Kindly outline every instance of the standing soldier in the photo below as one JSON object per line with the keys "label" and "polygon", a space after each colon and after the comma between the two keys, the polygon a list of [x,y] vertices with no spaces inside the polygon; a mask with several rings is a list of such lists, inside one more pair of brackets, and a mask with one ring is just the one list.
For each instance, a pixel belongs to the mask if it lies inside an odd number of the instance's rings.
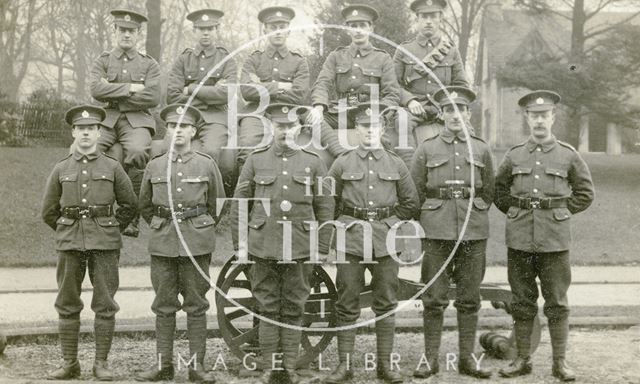
{"label": "standing soldier", "polygon": [[[375,22],[379,16],[378,12],[373,8],[366,5],[358,4],[345,7],[342,11],[346,26],[355,30],[348,30],[351,40],[351,45],[338,48],[329,54],[312,88],[311,99],[313,107],[307,117],[307,123],[315,126],[322,124],[321,137],[323,146],[327,145],[327,149],[334,158],[346,151],[339,141],[337,133],[333,130],[338,129],[353,128],[353,124],[347,120],[347,127],[339,127],[339,114],[347,112],[336,108],[341,102],[346,104],[347,108],[353,107],[361,103],[370,101],[391,106],[397,106],[400,100],[400,88],[395,76],[393,61],[390,55],[386,52],[373,46],[370,41],[370,35],[373,31]],[[332,87],[336,89],[338,100],[330,102],[329,93]],[[378,87],[378,100],[371,100],[372,87]]]}
{"label": "standing soldier", "polygon": [[[137,51],[136,44],[140,34],[141,23],[148,21],[146,17],[135,12],[127,10],[113,10],[115,35],[117,46],[110,51],[103,52],[94,62],[90,76],[90,88],[92,97],[99,101],[107,103],[106,109],[106,117],[102,124],[106,129],[102,129],[98,145],[98,151],[105,152],[117,142],[121,143],[124,153],[123,165],[132,182],[135,191],[138,195],[143,173],[148,160],[152,137],[155,132],[155,120],[148,111],[160,104],[160,71],[158,63],[150,56]],[[127,236],[137,237],[139,232],[137,216],[123,233]]]}
{"label": "standing soldier", "polygon": [[[423,241],[424,258],[422,263],[421,282],[426,283],[434,279],[455,248],[455,253],[446,269],[424,293],[422,299],[424,308],[423,313],[426,364],[414,372],[415,377],[426,378],[437,373],[439,369],[438,358],[443,322],[443,313],[449,302],[448,298],[449,280],[453,280],[456,286],[456,298],[454,304],[457,310],[459,345],[459,355],[458,370],[460,374],[486,379],[490,377],[490,372],[482,370],[473,355],[479,310],[481,305],[480,286],[484,276],[486,247],[489,230],[488,210],[493,200],[494,178],[493,160],[489,146],[481,139],[464,132],[464,126],[470,115],[469,104],[475,100],[475,94],[467,88],[451,86],[437,92],[433,97],[441,109],[445,127],[441,133],[421,143],[413,157],[411,173],[420,196],[421,207],[420,222],[427,236]],[[468,223],[465,216],[470,208]]]}
{"label": "standing soldier", "polygon": [[[48,375],[48,379],[67,380],[80,377],[81,371],[77,358],[80,316],[83,306],[80,294],[87,267],[93,288],[92,309],[95,313],[94,327],[96,347],[93,375],[100,381],[113,381],[113,374],[106,363],[111,346],[115,324],[115,315],[119,309],[114,297],[119,285],[118,263],[122,244],[120,229],[126,227],[136,213],[136,198],[130,181],[120,163],[98,151],[98,141],[103,131],[100,126],[106,115],[104,110],[95,106],[81,105],[66,111],[65,119],[73,128],[72,132],[75,142],[74,151],[55,166],[46,184],[42,212],[43,221],[56,231],[56,249],[58,253],[57,274],[58,292],[55,307],[59,315],[59,333],[64,363],[60,368]],[[118,203],[118,209],[114,211],[114,202]]]}
{"label": "standing soldier", "polygon": [[[362,103],[353,111],[355,128],[359,139],[359,148],[347,152],[335,160],[329,172],[330,178],[335,181],[335,196],[338,220],[349,228],[345,241],[346,263],[337,265],[336,283],[338,291],[338,299],[335,305],[339,327],[352,327],[360,316],[359,296],[364,289],[364,275],[367,268],[372,276],[373,301],[372,308],[376,316],[387,316],[376,321],[377,361],[377,376],[389,383],[400,383],[404,380],[399,372],[393,371],[390,361],[395,331],[395,316],[387,314],[397,308],[397,297],[399,264],[387,248],[386,239],[389,229],[401,220],[411,219],[418,207],[418,195],[407,167],[399,157],[383,148],[380,141],[384,130],[384,110],[386,106],[375,103]],[[339,365],[332,374],[325,379],[325,383],[343,383],[354,377],[350,361],[354,348],[356,327],[338,332]],[[363,226],[371,226],[371,236],[366,236]],[[373,255],[366,255],[365,249],[373,248]],[[363,242],[372,242],[372,247],[365,246]]]}
{"label": "standing soldier", "polygon": [[[215,247],[216,199],[225,197],[220,171],[211,156],[191,150],[191,139],[196,135],[196,124],[201,117],[198,110],[187,105],[175,104],[164,108],[159,116],[167,123],[167,135],[175,136],[173,150],[150,160],[144,175],[140,197],[140,214],[149,224],[151,231],[149,242],[149,251],[151,255],[151,280],[156,295],[151,308],[156,316],[156,335],[158,362],[150,370],[136,374],[136,380],[145,381],[172,380],[174,375],[173,358],[173,341],[176,322],[176,312],[182,309],[187,313],[187,336],[189,341],[190,359],[195,362],[188,375],[190,381],[211,383],[215,381],[213,375],[205,371],[203,366],[207,339],[206,316],[209,305],[206,295],[211,284],[208,279],[211,255]],[[179,239],[175,226],[179,227],[184,243]],[[168,189],[171,189],[172,201],[169,200]],[[182,304],[178,299],[179,293],[183,299]],[[170,175],[167,169],[170,161]]]}
{"label": "standing soldier", "polygon": [[[297,147],[295,141],[301,129],[298,112],[295,105],[279,103],[270,105],[266,111],[266,117],[270,120],[274,138],[273,144],[253,152],[248,156],[239,178],[231,210],[231,223],[234,248],[246,251],[251,262],[250,280],[253,294],[258,304],[258,312],[271,321],[259,320],[259,342],[263,358],[264,382],[273,382],[277,377],[274,373],[273,358],[281,346],[284,370],[293,384],[302,381],[295,371],[301,335],[300,330],[290,328],[285,325],[301,326],[305,303],[310,293],[310,280],[313,264],[307,263],[315,251],[311,244],[311,222],[315,221],[321,224],[333,218],[334,203],[327,186],[316,185],[326,174],[326,165],[316,154]],[[240,199],[268,199],[267,205],[261,201],[255,201],[249,214],[248,231],[248,245],[239,241]],[[273,321],[284,322],[285,326],[279,328]],[[329,244],[326,239],[320,243]]]}
{"label": "standing soldier", "polygon": [[[227,83],[232,83],[236,81],[237,70],[235,61],[230,57],[224,64],[219,64],[229,53],[226,49],[215,44],[215,38],[224,12],[214,9],[201,9],[187,15],[187,19],[193,22],[193,29],[197,43],[194,48],[188,48],[176,59],[169,74],[168,81],[167,97],[168,103],[185,103],[195,94],[194,98],[190,104],[201,111],[202,119],[198,124],[198,137],[201,144],[201,151],[212,157],[218,164],[222,173],[227,193],[233,192],[235,166],[232,151],[221,149],[228,143],[228,115],[227,111],[228,97],[228,90]],[[215,71],[208,75],[215,66]],[[204,83],[199,85],[205,79]]]}
{"label": "standing soldier", "polygon": [[[287,103],[300,106],[305,104],[309,90],[309,68],[306,59],[298,52],[289,50],[287,46],[288,30],[291,21],[295,16],[294,10],[287,7],[267,7],[259,12],[258,19],[263,25],[264,34],[275,33],[268,37],[266,48],[252,53],[243,65],[242,74],[242,83],[251,85],[242,88],[243,98],[248,102],[247,109],[255,112],[263,97],[267,97],[265,103]],[[238,161],[240,169],[252,147],[258,145],[269,132],[263,125],[262,121],[256,117],[245,117],[240,121],[239,134],[239,146]]]}
{"label": "standing soldier", "polygon": [[495,204],[506,216],[506,244],[508,248],[508,278],[513,297],[511,305],[518,356],[509,366],[499,372],[502,377],[515,377],[528,374],[533,370],[530,360],[530,340],[534,319],[538,312],[537,301],[539,293],[536,278],[540,280],[541,288],[551,341],[553,358],[552,375],[563,381],[575,381],[575,374],[565,361],[565,356],[569,327],[568,317],[569,313],[567,294],[571,279],[569,245],[571,240],[570,223],[571,216],[588,208],[594,199],[594,189],[589,170],[585,162],[573,147],[556,139],[551,131],[555,118],[556,105],[560,100],[560,96],[554,92],[539,90],[523,96],[518,103],[523,110],[530,129],[530,135],[527,141],[513,147],[507,152],[497,171]]}
{"label": "standing soldier", "polygon": [[[443,12],[447,5],[447,0],[416,0],[411,3],[410,8],[416,14],[417,22],[415,28],[418,32],[415,38],[406,42],[402,43],[400,47],[410,52],[415,58],[408,55],[398,47],[394,56],[395,68],[397,79],[401,86],[401,105],[407,108],[411,115],[408,122],[409,127],[396,127],[400,134],[406,132],[409,136],[409,142],[418,146],[427,138],[434,136],[441,130],[441,125],[438,119],[439,109],[434,100],[434,95],[441,87],[438,81],[445,86],[458,86],[469,87],[461,57],[457,48],[451,40],[444,36],[441,30],[443,19]],[[410,162],[413,151],[400,150],[399,152],[403,159]],[[415,56],[422,62],[416,62]],[[424,65],[430,70],[426,72]]]}

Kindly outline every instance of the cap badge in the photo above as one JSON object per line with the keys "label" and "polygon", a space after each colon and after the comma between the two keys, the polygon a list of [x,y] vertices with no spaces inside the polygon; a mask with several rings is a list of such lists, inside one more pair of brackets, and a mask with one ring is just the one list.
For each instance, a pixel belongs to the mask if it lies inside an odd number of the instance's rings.
{"label": "cap badge", "polygon": [[184,112],[184,108],[182,107],[177,107],[176,112],[178,114],[182,115]]}
{"label": "cap badge", "polygon": [[358,15],[358,11],[356,10],[355,9],[352,13],[353,16],[357,16]]}
{"label": "cap badge", "polygon": [[289,108],[285,106],[283,108],[282,106],[282,111],[283,113],[287,113],[289,112]]}
{"label": "cap badge", "polygon": [[124,20],[127,21],[131,21],[131,16],[127,14],[127,15],[124,16]]}
{"label": "cap badge", "polygon": [[205,14],[203,16],[202,14],[201,20],[203,21],[207,21],[209,20],[209,16]]}
{"label": "cap badge", "polygon": [[431,0],[427,0],[426,3],[428,6],[432,6],[433,5],[433,1]]}
{"label": "cap badge", "polygon": [[278,11],[277,13],[276,11],[276,16],[278,17],[282,17],[282,12]]}
{"label": "cap badge", "polygon": [[306,173],[310,173],[311,170],[310,167],[305,167],[305,169],[304,169]]}
{"label": "cap badge", "polygon": [[84,118],[88,118],[89,116],[89,112],[85,111],[87,110],[82,110],[84,111],[81,114],[81,116]]}
{"label": "cap badge", "polygon": [[454,99],[457,98],[458,98],[458,96],[457,92],[453,91],[455,92],[451,92],[450,94],[450,98]]}
{"label": "cap badge", "polygon": [[371,108],[367,108],[365,111],[365,113],[367,116],[371,116],[372,112]]}
{"label": "cap badge", "polygon": [[544,103],[544,99],[540,97],[536,99],[536,104],[542,104]]}

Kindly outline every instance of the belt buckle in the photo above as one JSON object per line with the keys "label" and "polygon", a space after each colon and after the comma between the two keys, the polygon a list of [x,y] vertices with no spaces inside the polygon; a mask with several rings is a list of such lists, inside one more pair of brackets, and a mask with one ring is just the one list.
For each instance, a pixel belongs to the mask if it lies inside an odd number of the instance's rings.
{"label": "belt buckle", "polygon": [[86,216],[90,214],[90,210],[89,207],[79,207],[78,210],[78,215],[81,216]]}
{"label": "belt buckle", "polygon": [[452,197],[455,199],[459,199],[463,198],[463,191],[458,189],[453,189],[451,190],[452,194]]}
{"label": "belt buckle", "polygon": [[184,215],[184,209],[182,208],[178,209],[174,209],[174,214],[176,219],[178,219],[182,220]]}
{"label": "belt buckle", "polygon": [[537,200],[533,200],[529,202],[530,209],[540,209],[541,207],[541,201]]}
{"label": "belt buckle", "polygon": [[370,210],[367,208],[366,212],[367,220],[369,221],[373,221],[377,219],[378,215],[377,211],[375,210]]}

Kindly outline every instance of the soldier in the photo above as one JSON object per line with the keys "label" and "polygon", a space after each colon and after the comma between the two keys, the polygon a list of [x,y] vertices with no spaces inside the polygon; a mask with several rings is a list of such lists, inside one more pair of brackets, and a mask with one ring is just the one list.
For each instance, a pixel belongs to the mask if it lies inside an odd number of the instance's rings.
{"label": "soldier", "polygon": [[[211,254],[215,248],[215,225],[217,221],[216,199],[225,197],[220,171],[211,156],[191,150],[191,140],[197,133],[196,126],[201,116],[196,108],[180,104],[174,104],[164,108],[159,116],[167,123],[167,134],[175,137],[173,150],[151,159],[144,174],[140,197],[140,213],[151,229],[148,249],[151,255],[151,280],[156,295],[151,308],[156,316],[156,331],[158,363],[146,371],[137,374],[135,378],[140,381],[172,380],[174,376],[173,357],[173,340],[176,323],[176,312],[181,309],[187,313],[187,336],[189,341],[190,359],[196,362],[189,369],[189,381],[211,383],[216,382],[213,374],[206,372],[203,365],[207,339],[206,316],[209,305],[206,295],[211,284],[208,279]],[[176,224],[179,228],[184,244],[178,237]],[[170,202],[168,192],[170,187],[172,194]],[[179,293],[183,299],[182,304],[178,299]],[[170,176],[167,169],[170,160]],[[202,271],[206,274],[206,278],[201,275]]]}
{"label": "soldier", "polygon": [[[475,100],[475,94],[468,88],[451,86],[436,92],[434,98],[442,110],[445,127],[440,134],[422,142],[414,154],[411,169],[412,176],[419,193],[421,205],[420,222],[425,232],[423,243],[424,258],[422,262],[421,281],[425,284],[433,279],[455,249],[455,253],[445,271],[433,283],[422,296],[426,364],[420,366],[414,373],[415,377],[426,378],[437,373],[439,369],[438,358],[443,322],[443,313],[449,303],[448,296],[449,282],[451,278],[456,286],[456,298],[454,304],[457,310],[459,344],[458,369],[460,374],[486,379],[492,374],[480,368],[479,360],[473,355],[479,309],[481,305],[480,286],[484,276],[486,247],[489,230],[488,210],[493,200],[494,170],[492,155],[489,146],[483,140],[464,131],[465,122],[470,117],[469,104]],[[471,210],[468,222],[466,222],[467,209]],[[465,223],[467,229],[462,233]]]}
{"label": "soldier", "polygon": [[[230,59],[220,66],[220,62],[230,53],[223,47],[215,44],[214,39],[220,25],[220,19],[225,15],[222,11],[214,9],[202,9],[187,14],[187,19],[193,22],[193,29],[197,43],[194,48],[188,48],[176,59],[169,74],[168,81],[167,97],[168,103],[185,103],[195,94],[194,98],[190,104],[201,111],[202,119],[198,124],[198,136],[202,151],[212,157],[218,164],[222,173],[227,194],[233,192],[235,166],[232,151],[222,150],[228,141],[228,116],[227,112],[228,96],[228,90],[227,83],[236,81],[237,68],[234,60]],[[215,66],[215,70],[209,77],[208,74]],[[204,84],[200,85],[201,81],[206,78]]]}
{"label": "soldier", "polygon": [[[382,148],[380,139],[384,131],[384,105],[364,103],[352,111],[359,140],[358,148],[347,152],[336,159],[330,169],[329,175],[335,182],[335,196],[338,221],[344,223],[349,229],[346,233],[345,263],[338,264],[336,282],[339,296],[335,306],[339,326],[353,326],[360,314],[359,296],[364,289],[364,273],[368,268],[372,276],[373,301],[372,308],[376,316],[388,315],[376,322],[377,358],[377,377],[391,383],[404,382],[401,373],[392,370],[391,361],[395,329],[395,316],[387,314],[397,308],[397,297],[399,264],[390,254],[386,244],[387,231],[401,220],[411,219],[418,206],[418,195],[406,165],[397,155]],[[325,383],[343,383],[354,377],[349,358],[353,352],[356,332],[355,328],[338,331],[338,342],[339,364],[332,374],[325,379]],[[366,255],[364,241],[372,242],[373,255]],[[363,226],[372,226],[372,236],[366,236]]]}
{"label": "soldier", "polygon": [[[244,64],[242,70],[242,84],[253,84],[242,88],[243,98],[248,102],[247,109],[251,111],[257,110],[262,97],[269,97],[263,102],[270,103],[288,103],[296,105],[304,105],[309,93],[309,69],[307,61],[299,52],[291,50],[287,47],[288,29],[291,21],[295,16],[294,10],[287,7],[267,7],[259,12],[258,19],[263,25],[264,34],[276,33],[268,37],[266,48],[252,53]],[[264,129],[262,122],[258,117],[244,117],[240,122],[239,133],[239,144],[241,148],[238,154],[238,161],[240,168],[253,147],[262,142],[270,142],[269,131]]]}
{"label": "soldier", "polygon": [[575,372],[566,364],[565,356],[569,327],[568,319],[569,313],[567,294],[571,279],[569,245],[571,241],[570,216],[588,208],[594,199],[594,189],[589,169],[584,161],[573,147],[555,138],[552,131],[560,96],[554,92],[539,90],[524,95],[518,103],[523,110],[530,129],[530,135],[527,141],[513,147],[508,151],[498,169],[496,180],[495,204],[506,216],[506,244],[508,248],[508,278],[513,297],[511,305],[518,356],[509,366],[499,372],[502,377],[514,377],[529,374],[532,370],[530,358],[530,339],[534,319],[538,312],[537,301],[539,295],[536,278],[540,280],[542,295],[545,301],[543,313],[547,316],[553,356],[552,375],[563,381],[575,381]]}
{"label": "soldier", "polygon": [[[270,321],[260,320],[259,329],[259,341],[263,359],[264,383],[279,379],[279,373],[286,373],[293,384],[302,381],[295,371],[301,335],[301,331],[284,326],[280,328],[271,321],[277,321],[286,325],[301,326],[305,303],[310,293],[310,275],[314,265],[307,262],[315,251],[310,243],[311,237],[311,221],[322,223],[333,218],[334,204],[333,199],[329,194],[329,185],[324,189],[317,185],[319,178],[326,176],[326,165],[316,154],[297,147],[295,141],[301,129],[298,112],[295,105],[279,103],[268,106],[266,116],[270,121],[274,137],[273,144],[255,151],[248,156],[239,178],[231,207],[231,223],[234,248],[242,255],[246,252],[251,263],[250,279],[253,295],[258,303],[259,313]],[[249,214],[248,231],[248,244],[243,244],[238,234],[241,209],[239,200],[247,198],[269,199],[267,206],[262,201],[255,201]],[[274,372],[274,354],[278,353],[280,345],[284,372]],[[291,243],[287,243],[285,232],[284,226],[290,228]],[[319,243],[329,244],[327,238]]]}
{"label": "soldier", "polygon": [[[102,124],[106,129],[102,129],[97,151],[105,152],[117,142],[121,143],[124,153],[123,165],[132,182],[136,194],[138,194],[143,173],[148,159],[152,137],[155,132],[155,120],[148,111],[160,104],[160,71],[158,63],[150,56],[137,51],[136,44],[140,34],[141,23],[148,21],[145,16],[129,10],[113,10],[115,37],[118,45],[110,51],[103,52],[95,61],[91,70],[90,79],[91,96],[97,100],[106,103],[106,117]],[[123,233],[127,236],[138,237],[137,216]]]}
{"label": "soldier", "polygon": [[[86,105],[81,105],[66,111],[65,121],[73,127],[72,134],[75,140],[74,152],[56,164],[47,182],[43,201],[42,216],[44,222],[56,231],[56,249],[58,253],[57,274],[58,292],[55,307],[59,315],[59,333],[64,362],[62,366],[48,375],[48,379],[67,380],[80,377],[81,371],[77,357],[80,314],[84,306],[81,298],[81,290],[87,267],[93,288],[92,309],[95,313],[94,328],[96,347],[93,375],[100,381],[113,381],[113,374],[107,363],[115,326],[115,315],[120,309],[114,298],[119,285],[118,263],[122,244],[120,232],[135,216],[137,201],[130,181],[120,163],[98,151],[98,141],[103,131],[100,126],[107,114],[102,108]],[[115,201],[119,207],[114,210]]]}
{"label": "soldier", "polygon": [[[341,111],[335,107],[341,103],[346,103],[347,108],[356,106],[360,103],[370,101],[372,86],[379,86],[379,100],[372,101],[391,106],[397,106],[400,99],[400,88],[395,76],[393,61],[390,55],[383,50],[376,48],[371,44],[369,35],[373,32],[375,22],[379,16],[377,11],[370,6],[358,4],[345,7],[341,12],[346,26],[355,30],[348,30],[351,40],[351,44],[337,49],[329,54],[312,88],[311,99],[313,107],[307,117],[307,123],[316,126],[321,123],[321,142],[334,158],[346,151],[339,141],[335,129],[353,128],[353,124],[347,121],[347,127],[339,127],[339,120],[338,115]],[[338,100],[330,102],[329,91],[332,87],[336,88]]]}
{"label": "soldier", "polygon": [[[437,80],[445,86],[458,86],[469,87],[461,57],[456,45],[442,33],[443,12],[447,5],[447,0],[416,0],[411,3],[410,8],[416,14],[417,20],[416,28],[418,32],[415,38],[401,44],[401,48],[406,50],[419,59],[422,63],[418,63],[415,58],[408,55],[399,48],[395,52],[394,61],[397,80],[401,86],[400,103],[410,111],[408,127],[396,127],[400,134],[406,132],[409,136],[409,143],[416,146],[421,144],[426,138],[434,136],[441,131],[441,123],[438,118],[439,110],[434,100],[434,95],[441,87]],[[410,163],[413,150],[398,150],[402,158]],[[425,65],[431,72],[424,70]]]}

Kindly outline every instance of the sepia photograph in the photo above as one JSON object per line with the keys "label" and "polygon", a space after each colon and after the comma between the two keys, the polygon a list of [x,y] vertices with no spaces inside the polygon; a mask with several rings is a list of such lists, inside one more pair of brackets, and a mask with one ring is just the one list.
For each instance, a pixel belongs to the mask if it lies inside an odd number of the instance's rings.
{"label": "sepia photograph", "polygon": [[0,383],[145,382],[269,384],[416,383],[640,383],[640,53],[640,0],[0,0],[0,231]]}

